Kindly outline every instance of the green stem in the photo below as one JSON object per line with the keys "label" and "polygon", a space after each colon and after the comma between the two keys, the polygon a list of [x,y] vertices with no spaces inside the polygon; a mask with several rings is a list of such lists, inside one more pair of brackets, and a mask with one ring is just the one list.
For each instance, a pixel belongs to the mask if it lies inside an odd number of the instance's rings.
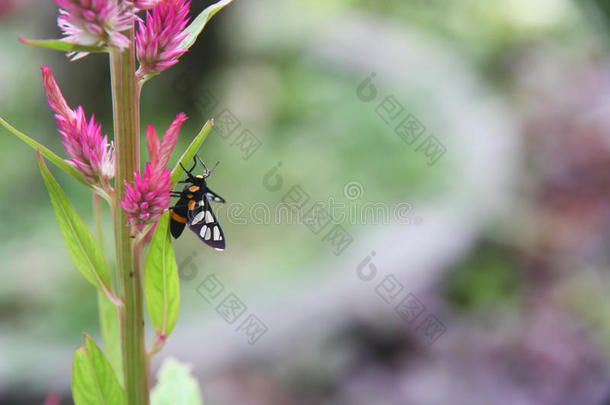
{"label": "green stem", "polygon": [[[119,307],[114,303],[102,292],[98,290],[98,309],[100,328],[106,355],[114,370],[117,378],[122,386],[124,385],[123,373],[119,335]],[[105,257],[105,250],[103,234],[101,198],[99,194],[93,192],[93,209],[95,224],[96,237]],[[116,290],[116,272],[113,271],[111,277],[111,288],[114,293]]]}
{"label": "green stem", "polygon": [[131,46],[123,52],[113,48],[110,55],[114,124],[114,143],[116,150],[116,176],[115,180],[116,196],[113,202],[117,264],[117,290],[124,303],[120,311],[121,344],[127,405],[148,405],[147,363],[144,335],[143,302],[143,292],[140,273],[137,263],[138,254],[134,249],[125,212],[119,207],[117,201],[124,199],[125,190],[124,183],[133,181],[134,174],[139,168],[139,93],[135,77],[135,68],[134,31],[133,27],[124,33],[130,40]]}
{"label": "green stem", "polygon": [[92,193],[93,197],[93,210],[95,222],[95,226],[97,241],[101,249],[103,254],[105,254],[102,225],[102,215],[101,200],[100,195],[96,193]]}

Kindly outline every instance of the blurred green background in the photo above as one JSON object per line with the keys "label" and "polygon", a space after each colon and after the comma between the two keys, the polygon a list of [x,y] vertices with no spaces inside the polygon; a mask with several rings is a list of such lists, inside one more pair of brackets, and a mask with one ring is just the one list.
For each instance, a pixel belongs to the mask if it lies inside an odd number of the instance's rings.
{"label": "blurred green background", "polygon": [[[219,118],[227,109],[241,124],[227,140],[213,132],[199,152],[208,165],[221,161],[208,183],[228,204],[215,207],[229,244],[225,252],[212,251],[187,231],[174,245],[182,274],[180,320],[160,358],[173,355],[192,364],[207,405],[228,404],[603,404],[610,402],[608,268],[607,242],[610,217],[610,64],[608,41],[608,6],[601,1],[367,0],[305,0],[286,2],[236,0],[213,19],[198,42],[179,64],[145,85],[142,97],[142,123],[164,131],[178,112],[188,113],[176,150],[183,150],[208,118]],[[99,336],[95,293],[76,271],[64,247],[32,150],[5,131],[0,135],[2,200],[0,299],[0,403],[71,403],[69,388],[72,351],[81,344],[81,331]],[[96,54],[72,63],[62,54],[21,45],[16,37],[51,38],[59,36],[54,2],[0,0],[0,115],[17,128],[64,156],[55,123],[44,97],[39,67],[50,65],[70,105],[81,105],[101,121],[103,132],[113,136],[107,57]],[[339,207],[332,220],[354,240],[339,253],[325,236],[332,225],[317,235],[301,222],[275,218],[280,201],[296,185],[310,195],[306,208],[318,202]],[[217,304],[201,297],[200,283],[213,273],[269,330],[253,345],[215,310]],[[78,210],[92,226],[91,193],[62,173],[53,171]],[[407,144],[394,129],[410,113],[426,128],[416,143]],[[417,320],[404,320],[394,310],[410,292],[426,309]],[[248,128],[261,145],[246,159],[236,139]],[[420,145],[433,135],[445,153],[433,160]],[[389,95],[402,111],[387,124],[381,115]],[[365,281],[357,275],[367,257],[377,270],[375,280]],[[112,223],[105,210],[106,245],[112,258]],[[422,321],[432,315],[443,327],[431,335]],[[277,191],[268,187],[273,167],[283,182]],[[193,0],[193,16],[212,2]],[[375,94],[369,102],[362,92],[365,88]],[[369,77],[374,90],[362,84]]]}

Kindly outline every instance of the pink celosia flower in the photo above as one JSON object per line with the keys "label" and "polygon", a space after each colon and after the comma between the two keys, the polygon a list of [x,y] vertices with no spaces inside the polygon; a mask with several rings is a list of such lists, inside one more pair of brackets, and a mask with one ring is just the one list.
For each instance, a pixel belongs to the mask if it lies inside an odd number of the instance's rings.
{"label": "pink celosia flower", "polygon": [[166,167],[177,141],[181,125],[187,119],[186,115],[181,113],[175,119],[168,129],[160,142],[153,126],[149,125],[146,132],[147,146],[149,150],[150,162],[147,162],[143,173],[139,171],[135,173],[134,184],[125,183],[126,191],[124,200],[118,202],[128,215],[128,222],[138,230],[142,229],[147,223],[151,223],[159,217],[163,211],[169,208],[170,194],[172,185],[170,181],[171,170]]}
{"label": "pink celosia flower", "polygon": [[78,106],[75,111],[70,108],[64,98],[48,66],[42,66],[42,71],[44,87],[49,105],[53,109],[62,138],[62,142],[70,159],[66,161],[74,167],[90,181],[106,189],[110,188],[109,181],[114,175],[114,152],[111,144],[109,145],[107,136],[101,136],[101,126],[95,122],[93,114],[88,123],[82,106]]}
{"label": "pink celosia flower", "polygon": [[146,13],[146,22],[138,22],[138,30],[136,34],[136,51],[140,66],[137,73],[139,78],[151,71],[160,72],[172,66],[178,62],[178,57],[188,50],[179,46],[181,42],[187,35],[183,32],[189,20],[188,15],[190,7],[190,0],[163,0],[150,11]]}
{"label": "pink celosia flower", "polygon": [[[121,2],[117,0],[53,0],[60,8],[57,22],[63,33],[67,42],[83,45],[108,45],[123,49],[129,47],[129,40],[120,32],[130,28],[134,18],[133,6],[128,2]],[[79,53],[79,56],[86,55],[86,53]]]}
{"label": "pink celosia flower", "polygon": [[147,10],[152,8],[156,6],[161,0],[135,0],[134,2],[134,6],[139,10]]}

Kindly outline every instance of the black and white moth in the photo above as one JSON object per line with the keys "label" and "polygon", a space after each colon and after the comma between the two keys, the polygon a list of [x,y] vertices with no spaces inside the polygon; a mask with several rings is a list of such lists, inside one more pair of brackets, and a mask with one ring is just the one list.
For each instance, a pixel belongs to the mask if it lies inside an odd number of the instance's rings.
{"label": "black and white moth", "polygon": [[[170,207],[171,213],[170,231],[173,237],[178,238],[182,233],[186,224],[204,243],[218,250],[225,250],[225,239],[223,231],[211,207],[210,201],[225,203],[225,200],[209,189],[206,182],[206,178],[210,176],[215,167],[211,170],[207,168],[202,160],[197,156],[193,158],[194,162],[193,167],[189,170],[181,166],[187,175],[187,179],[179,182],[186,184],[181,192],[172,191],[170,196],[179,198],[175,205]],[[203,175],[193,175],[192,172],[197,166],[197,159],[201,163],[204,169]]]}

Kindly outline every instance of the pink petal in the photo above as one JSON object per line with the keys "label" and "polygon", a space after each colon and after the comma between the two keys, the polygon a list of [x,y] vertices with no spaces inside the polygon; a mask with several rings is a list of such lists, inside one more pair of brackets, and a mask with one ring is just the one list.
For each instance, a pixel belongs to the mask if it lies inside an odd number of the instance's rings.
{"label": "pink petal", "polygon": [[50,106],[56,114],[66,121],[73,119],[73,113],[65,100],[49,67],[45,65],[41,68],[43,76],[43,82],[47,96],[47,99]]}
{"label": "pink petal", "polygon": [[147,127],[146,134],[147,145],[149,152],[151,162],[155,162],[158,158],[159,153],[160,145],[156,130],[152,124]]}
{"label": "pink petal", "polygon": [[175,119],[167,130],[163,137],[161,141],[161,148],[160,148],[158,165],[164,169],[165,169],[177,142],[181,126],[187,120],[187,116],[183,113],[179,113]]}

